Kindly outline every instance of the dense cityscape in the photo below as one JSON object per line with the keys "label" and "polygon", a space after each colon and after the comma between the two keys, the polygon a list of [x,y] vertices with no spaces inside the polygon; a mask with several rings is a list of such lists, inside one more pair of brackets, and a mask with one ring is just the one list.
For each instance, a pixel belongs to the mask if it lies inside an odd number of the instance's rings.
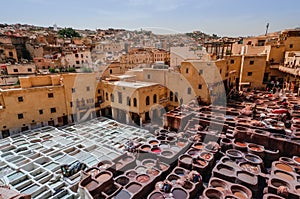
{"label": "dense cityscape", "polygon": [[278,199],[286,198],[295,199],[300,197],[300,28],[295,28],[269,32],[267,24],[265,33],[257,36],[226,37],[199,31],[171,34],[156,34],[149,30],[101,29],[83,30],[55,25],[46,27],[23,24],[0,24],[0,185],[0,198],[7,199],[26,198],[80,198],[84,199],[101,198],[127,199],[132,198],[163,199],[251,198]]}

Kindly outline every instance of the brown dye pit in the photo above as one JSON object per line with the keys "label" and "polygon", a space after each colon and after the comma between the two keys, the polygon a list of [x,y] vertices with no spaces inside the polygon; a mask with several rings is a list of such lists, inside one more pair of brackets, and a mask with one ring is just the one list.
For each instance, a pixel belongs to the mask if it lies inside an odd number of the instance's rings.
{"label": "brown dye pit", "polygon": [[149,144],[153,145],[157,145],[158,143],[158,141],[150,141]]}
{"label": "brown dye pit", "polygon": [[216,189],[222,192],[225,191],[225,188],[220,186],[216,187],[213,187]]}
{"label": "brown dye pit", "polygon": [[89,190],[89,191],[95,189],[98,185],[98,183],[94,181],[89,182],[85,187]]}
{"label": "brown dye pit", "polygon": [[138,184],[134,184],[136,183],[132,184],[127,188],[127,190],[132,193],[134,193],[138,192],[142,186]]}
{"label": "brown dye pit", "polygon": [[234,195],[235,196],[240,199],[247,199],[248,198],[246,194],[244,192],[240,191],[237,191],[233,193]]}
{"label": "brown dye pit", "polygon": [[150,151],[151,148],[147,146],[141,148],[146,151]]}
{"label": "brown dye pit", "polygon": [[154,169],[150,169],[145,172],[149,175],[156,176],[159,174],[159,171]]}
{"label": "brown dye pit", "polygon": [[300,193],[300,187],[298,187],[297,189],[296,187],[296,191],[299,195]]}
{"label": "brown dye pit", "polygon": [[181,141],[177,142],[177,145],[180,147],[182,147],[186,144],[183,142],[179,142]]}
{"label": "brown dye pit", "polygon": [[204,146],[200,144],[196,144],[194,147],[197,149],[202,149],[203,147]]}
{"label": "brown dye pit", "polygon": [[246,147],[247,146],[246,143],[240,142],[236,142],[236,145],[242,147]]}
{"label": "brown dye pit", "polygon": [[262,152],[262,148],[255,146],[250,147],[251,150],[260,152],[261,150]]}
{"label": "brown dye pit", "polygon": [[149,181],[150,179],[150,177],[146,175],[141,175],[137,177],[137,181],[141,183],[144,183]]}
{"label": "brown dye pit", "polygon": [[286,180],[287,181],[293,181],[294,179],[292,176],[282,172],[280,172],[279,171],[275,173],[275,175],[282,179]]}
{"label": "brown dye pit", "polygon": [[288,165],[282,163],[278,163],[277,165],[276,163],[276,167],[280,169],[288,172],[292,172],[293,171],[292,167],[291,167]]}
{"label": "brown dye pit", "polygon": [[103,182],[108,180],[111,176],[110,175],[105,173],[106,174],[101,174],[98,176],[96,177],[98,178],[96,178],[98,182]]}
{"label": "brown dye pit", "polygon": [[295,162],[299,164],[300,164],[300,158],[298,157],[299,158],[294,158]]}

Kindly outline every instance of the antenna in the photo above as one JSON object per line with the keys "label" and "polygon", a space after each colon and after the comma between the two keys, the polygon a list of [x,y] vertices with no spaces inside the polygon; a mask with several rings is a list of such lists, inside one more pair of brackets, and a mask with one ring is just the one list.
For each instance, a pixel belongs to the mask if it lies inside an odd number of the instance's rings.
{"label": "antenna", "polygon": [[269,23],[267,23],[266,27],[266,31],[265,35],[267,35],[269,26]]}

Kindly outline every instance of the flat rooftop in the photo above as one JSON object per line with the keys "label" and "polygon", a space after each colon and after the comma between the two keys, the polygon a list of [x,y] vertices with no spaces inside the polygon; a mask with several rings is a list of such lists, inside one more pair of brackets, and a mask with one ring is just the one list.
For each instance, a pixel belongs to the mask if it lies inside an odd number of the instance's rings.
{"label": "flat rooftop", "polygon": [[137,81],[133,82],[125,81],[118,81],[114,82],[110,82],[110,83],[115,85],[118,86],[133,88],[140,88],[152,86],[159,85],[158,83],[146,82]]}

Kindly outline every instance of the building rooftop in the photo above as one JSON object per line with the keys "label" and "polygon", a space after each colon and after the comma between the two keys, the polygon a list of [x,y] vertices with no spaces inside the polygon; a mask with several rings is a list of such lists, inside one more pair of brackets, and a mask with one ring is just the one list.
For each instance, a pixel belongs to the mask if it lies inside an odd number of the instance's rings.
{"label": "building rooftop", "polygon": [[118,81],[110,83],[113,84],[117,86],[127,87],[134,88],[140,88],[152,86],[159,85],[158,83],[145,82],[137,81],[133,82],[121,81]]}

